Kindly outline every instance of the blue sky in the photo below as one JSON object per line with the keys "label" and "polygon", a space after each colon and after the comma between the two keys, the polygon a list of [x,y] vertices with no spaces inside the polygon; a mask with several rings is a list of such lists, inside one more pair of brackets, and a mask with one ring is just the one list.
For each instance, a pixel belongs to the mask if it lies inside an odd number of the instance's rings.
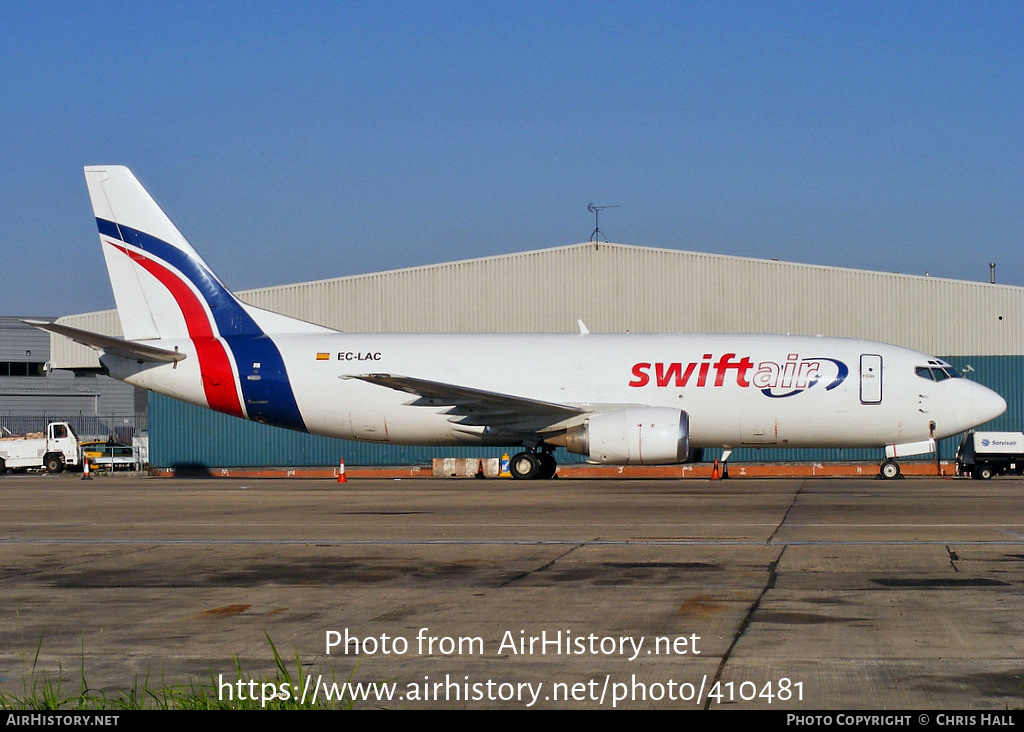
{"label": "blue sky", "polygon": [[113,307],[82,173],[85,164],[127,164],[229,287],[243,289],[585,242],[594,226],[587,203],[616,204],[601,217],[601,229],[612,242],[986,281],[993,261],[1001,284],[1024,285],[1024,2],[485,2],[473,2],[5,3],[0,65],[4,82],[0,211],[6,236],[0,278],[0,314],[59,315]]}

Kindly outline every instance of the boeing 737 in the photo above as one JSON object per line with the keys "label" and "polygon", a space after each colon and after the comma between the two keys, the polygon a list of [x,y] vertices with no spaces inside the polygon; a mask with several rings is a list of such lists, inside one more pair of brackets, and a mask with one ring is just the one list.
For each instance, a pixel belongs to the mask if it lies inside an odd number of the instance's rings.
{"label": "boeing 737", "polygon": [[108,374],[134,385],[241,418],[312,433],[349,439],[421,445],[472,445],[515,447],[509,470],[516,479],[545,478],[555,475],[554,449],[559,445],[596,463],[646,465],[683,463],[695,448],[723,448],[723,460],[740,446],[886,448],[879,474],[888,479],[900,475],[896,457],[933,451],[936,439],[966,431],[1003,413],[1007,404],[998,394],[961,376],[948,362],[910,349],[862,340],[781,335],[693,334],[595,334],[580,326],[580,334],[426,334],[344,333],[248,305],[230,293],[128,169],[117,165],[84,169],[123,333],[120,339],[57,324],[33,323],[96,349]]}

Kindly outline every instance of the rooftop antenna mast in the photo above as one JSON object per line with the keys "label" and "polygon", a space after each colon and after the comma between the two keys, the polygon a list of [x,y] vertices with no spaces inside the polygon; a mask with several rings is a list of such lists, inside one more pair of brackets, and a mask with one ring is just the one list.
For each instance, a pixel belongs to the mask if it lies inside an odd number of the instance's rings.
{"label": "rooftop antenna mast", "polygon": [[[590,238],[590,242],[599,243],[601,237],[603,236],[599,228],[599,215],[600,211],[610,208],[616,208],[620,206],[616,205],[601,205],[599,206],[589,202],[587,209],[595,215],[595,228],[592,233]],[[607,243],[608,241],[607,236],[603,239]]]}

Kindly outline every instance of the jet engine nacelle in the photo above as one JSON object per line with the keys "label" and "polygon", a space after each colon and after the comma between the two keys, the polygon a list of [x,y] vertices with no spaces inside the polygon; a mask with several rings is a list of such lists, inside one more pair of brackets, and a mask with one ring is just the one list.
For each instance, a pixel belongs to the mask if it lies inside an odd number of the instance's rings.
{"label": "jet engine nacelle", "polygon": [[563,446],[571,452],[588,456],[589,462],[619,464],[678,464],[686,461],[689,451],[688,414],[682,410],[658,407],[637,407],[592,415],[582,424],[571,428],[563,435],[545,439],[546,443]]}

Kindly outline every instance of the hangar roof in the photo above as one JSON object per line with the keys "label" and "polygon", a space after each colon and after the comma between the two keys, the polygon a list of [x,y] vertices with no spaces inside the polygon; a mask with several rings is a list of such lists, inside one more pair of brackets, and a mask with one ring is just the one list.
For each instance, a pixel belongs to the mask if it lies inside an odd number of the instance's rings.
{"label": "hangar roof", "polygon": [[[1024,288],[965,281],[618,244],[591,242],[525,252],[242,291],[237,295],[254,305],[348,332],[572,332],[581,318],[592,332],[770,332],[855,337],[894,343],[942,356],[1024,354]],[[54,335],[53,360],[58,367],[81,367],[97,363],[91,351]],[[59,322],[108,334],[120,334],[115,310],[64,317]]]}

